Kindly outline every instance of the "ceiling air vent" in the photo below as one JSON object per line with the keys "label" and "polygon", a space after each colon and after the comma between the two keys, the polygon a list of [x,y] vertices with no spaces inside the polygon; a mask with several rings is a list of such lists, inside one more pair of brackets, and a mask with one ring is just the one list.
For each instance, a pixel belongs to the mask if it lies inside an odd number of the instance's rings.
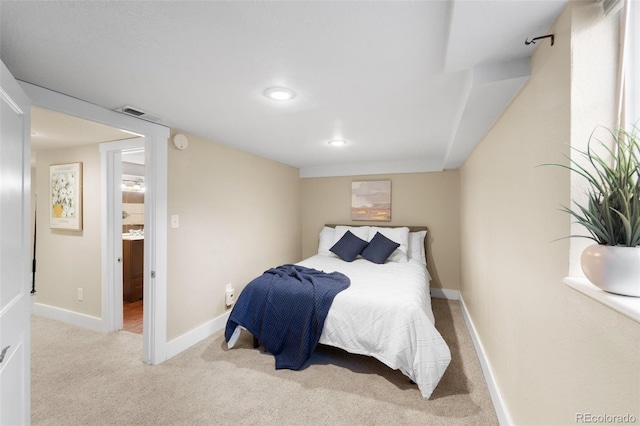
{"label": "ceiling air vent", "polygon": [[124,113],[136,116],[138,117],[143,115],[146,114],[142,111],[137,110],[130,107],[124,107],[123,110]]}
{"label": "ceiling air vent", "polygon": [[137,108],[129,106],[123,106],[114,110],[134,117],[135,117],[149,121],[153,122],[158,123],[162,121],[159,117],[149,114]]}

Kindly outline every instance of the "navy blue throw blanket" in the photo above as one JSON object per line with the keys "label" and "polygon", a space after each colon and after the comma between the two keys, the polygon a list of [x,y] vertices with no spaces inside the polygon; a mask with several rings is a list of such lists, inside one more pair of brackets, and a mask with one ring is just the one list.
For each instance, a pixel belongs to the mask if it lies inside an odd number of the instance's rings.
{"label": "navy blue throw blanket", "polygon": [[302,368],[316,348],[321,335],[327,314],[334,298],[339,292],[349,287],[350,281],[348,277],[338,272],[326,273],[317,270],[296,265],[284,265],[268,270],[250,282],[240,294],[227,322],[225,333],[225,338],[228,342],[237,325],[241,325],[260,341],[266,350],[275,356],[276,369],[289,369],[298,370]]}

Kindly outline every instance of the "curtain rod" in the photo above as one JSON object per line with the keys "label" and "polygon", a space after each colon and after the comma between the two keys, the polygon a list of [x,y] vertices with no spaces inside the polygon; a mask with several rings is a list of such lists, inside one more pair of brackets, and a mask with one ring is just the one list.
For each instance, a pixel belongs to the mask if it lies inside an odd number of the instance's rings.
{"label": "curtain rod", "polygon": [[525,41],[525,45],[534,44],[538,40],[546,38],[551,38],[551,46],[555,45],[554,44],[554,34],[548,34],[550,35],[541,36],[533,38],[530,42],[527,38]]}

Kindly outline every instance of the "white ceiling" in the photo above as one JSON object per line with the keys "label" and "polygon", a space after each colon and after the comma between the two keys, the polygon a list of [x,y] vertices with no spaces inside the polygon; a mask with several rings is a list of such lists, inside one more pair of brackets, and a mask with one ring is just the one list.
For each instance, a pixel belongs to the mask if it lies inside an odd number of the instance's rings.
{"label": "white ceiling", "polygon": [[[269,1],[255,2],[233,1],[138,1],[110,2],[96,1],[14,2],[0,1],[0,58],[18,79],[112,109],[130,105],[162,119],[162,124],[300,168],[301,176],[318,176],[427,171],[458,168],[529,77],[529,58],[536,46],[525,46],[525,39],[545,35],[563,8],[567,0],[436,0],[432,1]],[[298,93],[294,100],[277,102],[263,97],[265,88],[285,85]],[[348,145],[338,148],[328,146],[327,140],[344,137]],[[537,45],[552,48],[546,40]]]}

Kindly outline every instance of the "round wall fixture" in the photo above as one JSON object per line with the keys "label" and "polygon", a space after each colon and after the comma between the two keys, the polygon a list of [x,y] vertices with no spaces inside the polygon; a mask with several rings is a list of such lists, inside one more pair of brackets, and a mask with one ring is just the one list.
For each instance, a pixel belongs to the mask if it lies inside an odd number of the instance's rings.
{"label": "round wall fixture", "polygon": [[173,142],[175,147],[180,150],[185,150],[188,146],[188,140],[186,136],[182,134],[179,133],[173,136]]}
{"label": "round wall fixture", "polygon": [[346,140],[342,139],[335,139],[328,141],[328,144],[335,147],[345,146],[347,144]]}
{"label": "round wall fixture", "polygon": [[290,100],[296,97],[296,93],[292,90],[284,87],[272,87],[264,90],[264,95],[269,98],[275,100],[282,101],[286,100]]}

